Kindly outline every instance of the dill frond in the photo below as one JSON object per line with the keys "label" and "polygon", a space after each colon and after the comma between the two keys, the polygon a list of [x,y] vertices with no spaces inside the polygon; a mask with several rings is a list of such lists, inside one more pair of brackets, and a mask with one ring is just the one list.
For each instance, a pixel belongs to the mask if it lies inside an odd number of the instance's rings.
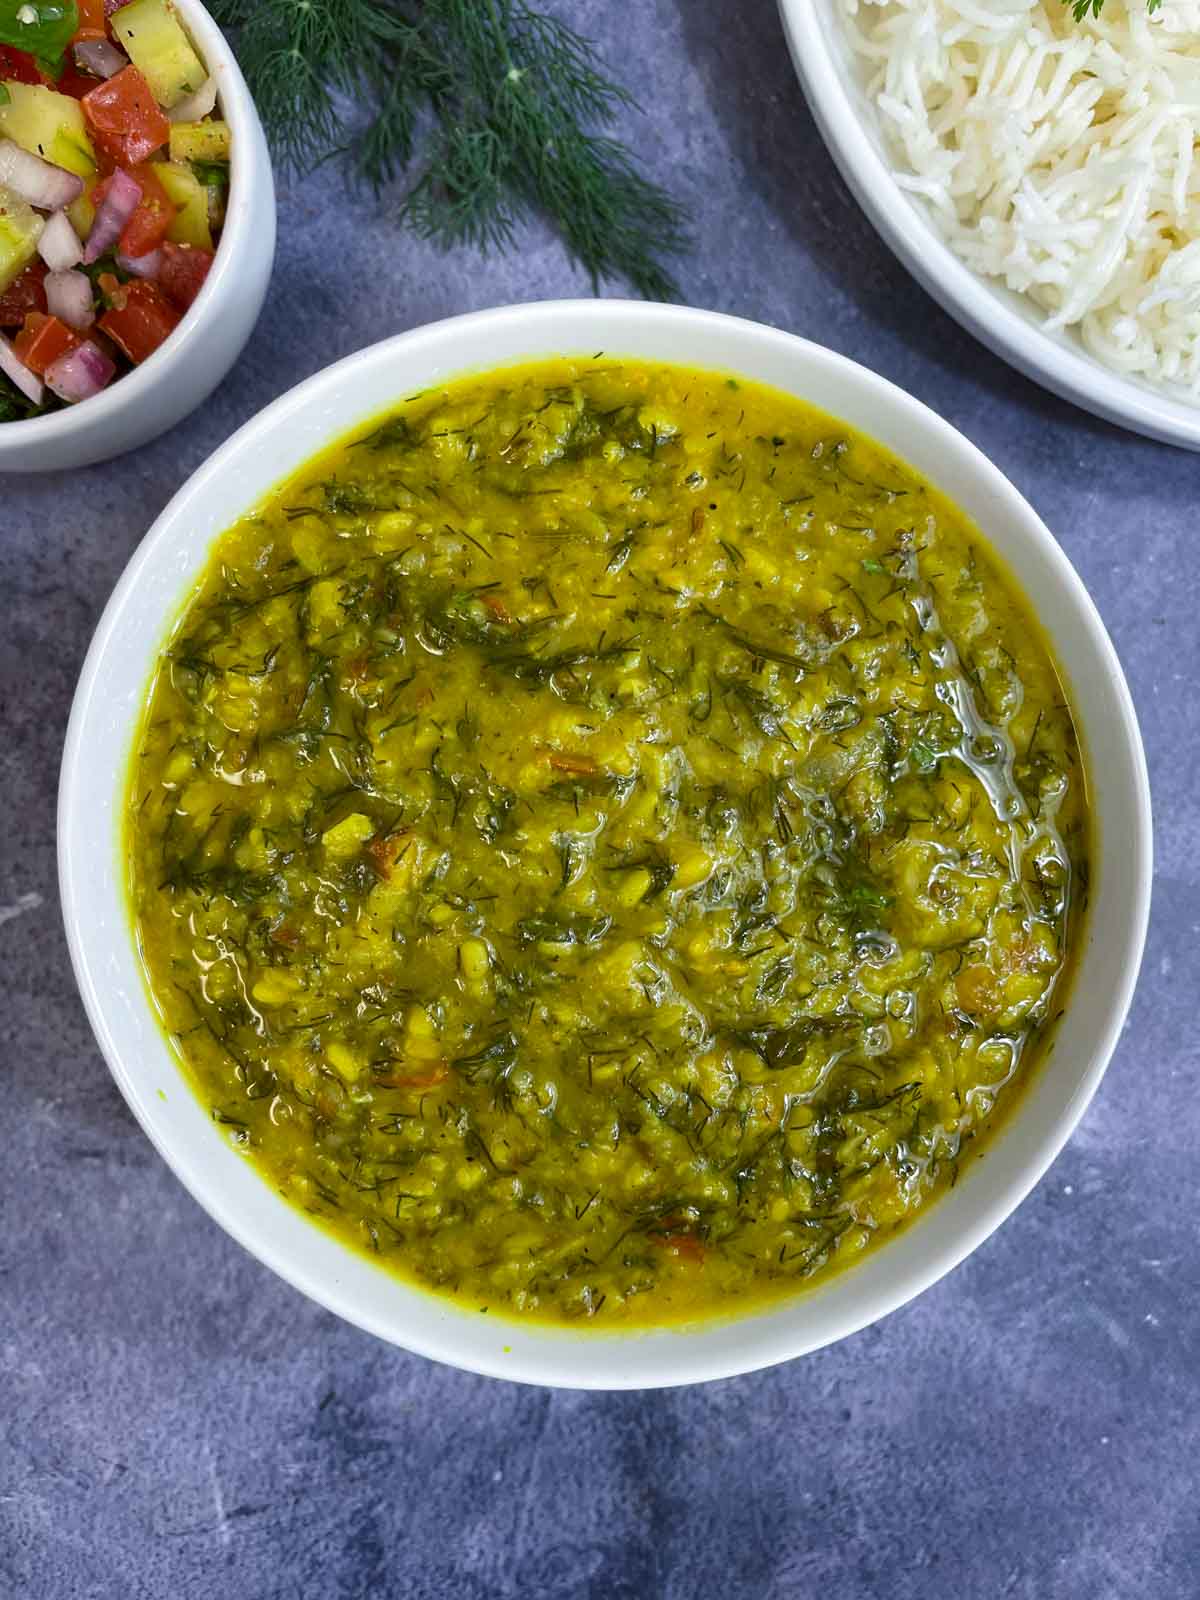
{"label": "dill frond", "polygon": [[[1063,5],[1069,5],[1076,23],[1084,21],[1090,15],[1095,18],[1099,18],[1103,9],[1105,0],[1063,0]],[[1160,9],[1163,0],[1147,0],[1147,12],[1152,15]]]}
{"label": "dill frond", "polygon": [[209,8],[220,25],[238,29],[237,52],[269,137],[285,165],[304,170],[333,153],[344,136],[343,116],[335,101],[338,95],[355,97],[410,31],[395,10],[365,0],[215,0]]}
{"label": "dill frond", "polygon": [[[219,22],[237,29],[237,51],[272,143],[285,164],[302,171],[335,154],[345,154],[374,189],[408,174],[410,187],[399,211],[403,221],[444,246],[508,247],[519,222],[535,213],[547,216],[593,280],[623,278],[648,297],[670,298],[676,291],[665,261],[687,248],[684,209],[640,172],[627,148],[605,131],[617,117],[637,110],[628,92],[608,78],[592,45],[564,23],[515,0],[215,0],[210,7]],[[351,144],[340,106],[369,107],[368,130]],[[430,111],[428,142],[417,157],[418,118]]]}

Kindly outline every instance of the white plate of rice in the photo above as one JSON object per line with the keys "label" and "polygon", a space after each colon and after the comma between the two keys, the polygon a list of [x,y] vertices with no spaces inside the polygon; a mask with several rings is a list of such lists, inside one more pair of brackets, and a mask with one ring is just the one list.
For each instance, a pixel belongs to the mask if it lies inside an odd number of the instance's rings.
{"label": "white plate of rice", "polygon": [[1152,437],[1200,451],[1200,0],[1166,0],[1152,17],[1141,0],[1106,0],[1100,17],[1077,22],[1060,0],[779,0],[791,50],[811,109],[842,174],[882,236],[929,292],[972,333],[1029,377],[1100,416]]}

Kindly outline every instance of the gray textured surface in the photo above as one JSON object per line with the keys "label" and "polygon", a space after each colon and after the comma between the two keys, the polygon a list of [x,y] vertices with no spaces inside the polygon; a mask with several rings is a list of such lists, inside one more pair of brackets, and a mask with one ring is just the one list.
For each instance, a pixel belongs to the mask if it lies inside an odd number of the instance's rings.
{"label": "gray textured surface", "polygon": [[653,111],[632,129],[654,165],[694,202],[700,242],[682,277],[688,299],[804,332],[865,362],[940,410],[990,453],[1052,525],[1096,597],[1128,670],[1147,738],[1156,802],[1159,865],[1151,942],[1131,1023],[1096,1103],[1048,1178],[998,1236],[944,1283],[875,1329],[791,1367],[698,1390],[625,1397],[543,1393],[467,1377],[382,1346],[307,1303],[224,1237],[175,1182],[126,1112],[94,1048],[70,975],[56,908],[53,807],[60,748],[74,678],[101,605],[137,540],[184,477],[234,428],[285,387],[372,338],[460,310],[585,289],[550,239],[533,230],[519,258],[438,257],[347,201],[332,170],[282,191],[279,265],[267,313],[241,364],[203,412],[138,457],[62,480],[0,479],[0,794],[0,972],[4,1126],[0,1178],[0,1595],[46,1600],[149,1596],[595,1599],[1004,1596],[1030,1600],[1171,1600],[1200,1593],[1197,1200],[1196,994],[1200,986],[1196,497],[1200,460],[1096,423],[1016,377],[951,323],[896,266],[837,180],[793,82],[770,0],[663,0],[635,7],[562,0],[563,11],[597,33]]}

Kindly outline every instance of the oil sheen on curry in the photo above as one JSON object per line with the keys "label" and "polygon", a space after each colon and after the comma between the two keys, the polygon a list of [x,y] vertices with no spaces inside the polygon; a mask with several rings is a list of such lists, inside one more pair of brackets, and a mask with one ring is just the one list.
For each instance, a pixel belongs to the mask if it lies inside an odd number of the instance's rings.
{"label": "oil sheen on curry", "polygon": [[1086,794],[1077,737],[1053,661],[1029,611],[965,517],[901,462],[798,399],[719,374],[594,357],[503,370],[419,395],[315,461],[221,540],[164,653],[133,760],[127,835],[135,923],[154,998],[193,1084],[234,1143],[287,1199],[406,1278],[493,1313],[604,1327],[688,1321],[767,1301],[862,1255],[952,1184],[1045,1049],[1086,892]]}

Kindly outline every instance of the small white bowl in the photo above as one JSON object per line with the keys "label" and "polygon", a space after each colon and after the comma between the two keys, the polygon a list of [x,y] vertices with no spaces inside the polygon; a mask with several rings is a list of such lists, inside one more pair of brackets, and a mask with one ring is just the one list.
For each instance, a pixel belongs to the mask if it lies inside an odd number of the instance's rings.
{"label": "small white bowl", "polygon": [[174,0],[200,56],[219,85],[219,111],[231,128],[230,186],[227,217],[206,283],[178,327],[155,353],[94,398],[30,420],[0,424],[0,473],[67,470],[118,456],[157,437],[189,414],[209,395],[237,360],[257,321],[270,281],[276,238],[275,192],[270,158],[259,116],[231,48],[199,0]]}
{"label": "small white bowl", "polygon": [[1074,330],[1047,330],[1044,315],[1033,301],[971,271],[944,241],[926,211],[897,184],[877,112],[865,93],[861,63],[853,55],[838,17],[838,0],[778,0],[793,60],[814,119],[843,177],[878,232],[912,274],[944,309],[994,352],[1036,382],[1094,414],[1139,433],[1193,450],[1200,450],[1200,409],[1164,387],[1116,372],[1093,357]]}
{"label": "small white bowl", "polygon": [[[633,1388],[693,1382],[747,1372],[812,1350],[884,1316],[942,1276],[985,1239],[1039,1179],[1078,1121],[1106,1068],[1132,994],[1143,946],[1150,894],[1151,826],[1146,769],[1134,711],[1112,644],[1078,576],[1033,510],[974,446],[924,406],[864,368],[813,344],[759,325],[699,310],[612,301],[539,303],[464,316],[401,335],[343,360],[277,400],[214,454],[175,497],[134,554],[101,619],[84,665],[69,724],[59,799],[59,865],[63,912],[75,970],[93,1027],[119,1087],[150,1137],[193,1194],[232,1235],[294,1285],[354,1323],[411,1350],[475,1371],[554,1386]],[[229,1144],[183,1079],[149,1002],[130,927],[119,829],[128,761],[158,653],[217,536],[320,448],[404,397],[467,371],[553,355],[597,352],[697,365],[747,376],[807,398],[904,457],[973,517],[1037,607],[1069,684],[1094,785],[1095,858],[1086,947],[1054,1049],[980,1159],[965,1166],[958,1185],[905,1232],[850,1269],[775,1308],[708,1325],[634,1335],[552,1330],[467,1311],[404,1283],[338,1243],[285,1202]]]}

